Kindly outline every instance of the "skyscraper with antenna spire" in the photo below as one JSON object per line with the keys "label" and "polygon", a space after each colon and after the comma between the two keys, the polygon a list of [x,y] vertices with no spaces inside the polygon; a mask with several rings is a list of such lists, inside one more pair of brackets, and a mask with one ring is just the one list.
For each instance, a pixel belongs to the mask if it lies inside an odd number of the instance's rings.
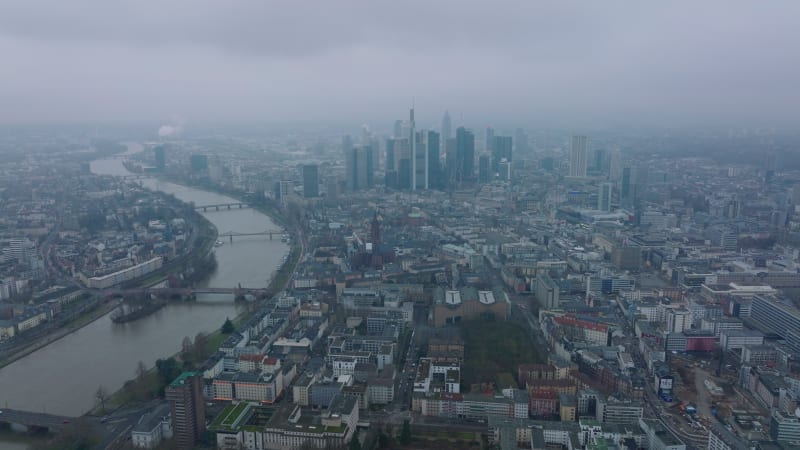
{"label": "skyscraper with antenna spire", "polygon": [[414,108],[412,104],[409,119],[409,142],[411,150],[411,190],[424,190],[429,189],[429,162],[427,141],[424,137],[424,132],[417,132],[415,125]]}
{"label": "skyscraper with antenna spire", "polygon": [[441,138],[444,142],[452,137],[452,124],[450,116],[449,111],[445,111],[445,113],[442,121],[441,134]]}
{"label": "skyscraper with antenna spire", "polygon": [[413,101],[412,102],[412,106],[410,110],[409,117],[409,140],[411,159],[411,191],[416,190],[417,182],[417,168],[416,147],[415,124]]}

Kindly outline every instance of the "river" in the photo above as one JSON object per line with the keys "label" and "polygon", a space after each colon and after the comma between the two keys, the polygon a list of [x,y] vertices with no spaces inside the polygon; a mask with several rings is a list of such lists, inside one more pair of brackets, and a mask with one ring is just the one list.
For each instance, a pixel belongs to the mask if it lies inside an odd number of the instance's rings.
{"label": "river", "polygon": [[[94,394],[100,385],[112,392],[120,388],[126,380],[133,378],[139,360],[152,367],[157,359],[169,356],[179,351],[184,337],[193,338],[199,332],[210,332],[220,327],[227,317],[233,318],[240,310],[232,295],[209,295],[198,295],[197,302],[171,303],[151,316],[126,324],[115,324],[106,316],[0,370],[0,407],[75,416],[84,414],[95,405]],[[267,236],[236,237],[232,243],[226,239],[223,245],[215,248],[218,268],[204,284],[213,287],[266,287],[272,274],[280,265],[289,247],[278,239]],[[221,232],[256,232],[278,228],[267,216],[252,209],[236,209],[202,213]],[[235,201],[225,196],[152,179],[141,180],[146,187],[173,194],[181,200],[199,205],[224,203]],[[110,158],[91,162],[91,169],[96,174],[123,175],[128,173],[121,160]],[[142,150],[138,144],[129,144],[129,153]]]}

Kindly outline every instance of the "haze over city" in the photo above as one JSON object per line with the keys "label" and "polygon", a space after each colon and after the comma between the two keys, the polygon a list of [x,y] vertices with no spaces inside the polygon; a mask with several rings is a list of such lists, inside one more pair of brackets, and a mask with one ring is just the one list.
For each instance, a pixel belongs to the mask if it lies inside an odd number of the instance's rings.
{"label": "haze over city", "polygon": [[385,1],[32,0],[0,3],[0,449],[10,450],[796,450],[800,441],[800,55],[800,3],[792,1]]}
{"label": "haze over city", "polygon": [[393,119],[397,110],[416,102],[420,124],[433,125],[447,108],[464,123],[555,126],[565,128],[620,126],[682,127],[687,126],[794,127],[800,94],[797,75],[800,33],[796,23],[800,5],[794,1],[621,2],[478,2],[446,1],[374,2],[344,1],[313,3],[298,2],[192,1],[124,2],[40,0],[0,4],[0,53],[4,70],[0,71],[0,124],[58,123],[163,122],[175,114],[192,123],[272,123],[381,124]]}

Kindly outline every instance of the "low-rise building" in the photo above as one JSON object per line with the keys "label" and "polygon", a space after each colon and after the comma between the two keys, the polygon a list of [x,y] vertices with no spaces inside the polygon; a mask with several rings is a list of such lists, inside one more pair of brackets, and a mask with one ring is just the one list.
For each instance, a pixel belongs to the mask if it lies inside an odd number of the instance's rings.
{"label": "low-rise building", "polygon": [[647,448],[651,450],[686,450],[686,445],[676,436],[662,425],[660,421],[649,419],[639,419],[639,426],[644,430],[647,437]]}
{"label": "low-rise building", "polygon": [[800,442],[800,419],[794,415],[777,411],[773,411],[770,421],[770,436],[776,441],[783,443],[789,443]]}
{"label": "low-rise building", "polygon": [[158,447],[163,439],[167,439],[172,437],[172,423],[169,405],[165,404],[158,407],[154,410],[142,416],[137,423],[131,430],[131,441],[133,446],[137,448],[151,449]]}
{"label": "low-rise building", "polygon": [[419,393],[415,393],[414,405],[422,415],[427,416],[474,419],[480,419],[484,420],[488,417],[494,415],[506,417],[523,418],[528,418],[529,401],[527,392],[523,390],[511,390],[508,395],[454,394],[446,393],[440,393],[425,397]]}

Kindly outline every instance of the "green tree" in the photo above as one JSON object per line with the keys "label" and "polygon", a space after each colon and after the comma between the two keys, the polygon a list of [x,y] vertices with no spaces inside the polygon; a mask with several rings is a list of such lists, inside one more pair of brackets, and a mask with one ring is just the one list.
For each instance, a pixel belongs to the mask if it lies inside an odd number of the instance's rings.
{"label": "green tree", "polygon": [[169,383],[179,375],[180,375],[180,370],[178,367],[177,361],[172,357],[165,359],[158,359],[156,362],[156,367],[160,377],[163,383]]}
{"label": "green tree", "polygon": [[359,432],[357,429],[350,442],[349,446],[349,450],[361,450],[361,444],[359,438]]}
{"label": "green tree", "polygon": [[411,432],[410,423],[408,420],[405,420],[398,439],[400,443],[404,445],[408,445],[412,440],[412,436]]}
{"label": "green tree", "polygon": [[223,325],[220,331],[224,334],[230,334],[234,332],[235,331],[235,327],[232,321],[228,318],[226,318],[226,320]]}
{"label": "green tree", "polygon": [[391,444],[391,437],[384,432],[385,431],[380,431],[379,435],[378,436],[378,448],[388,448]]}
{"label": "green tree", "polygon": [[64,427],[61,432],[45,443],[36,444],[32,446],[32,450],[88,450],[94,448],[100,440],[90,422],[84,418],[78,418],[72,423]]}

